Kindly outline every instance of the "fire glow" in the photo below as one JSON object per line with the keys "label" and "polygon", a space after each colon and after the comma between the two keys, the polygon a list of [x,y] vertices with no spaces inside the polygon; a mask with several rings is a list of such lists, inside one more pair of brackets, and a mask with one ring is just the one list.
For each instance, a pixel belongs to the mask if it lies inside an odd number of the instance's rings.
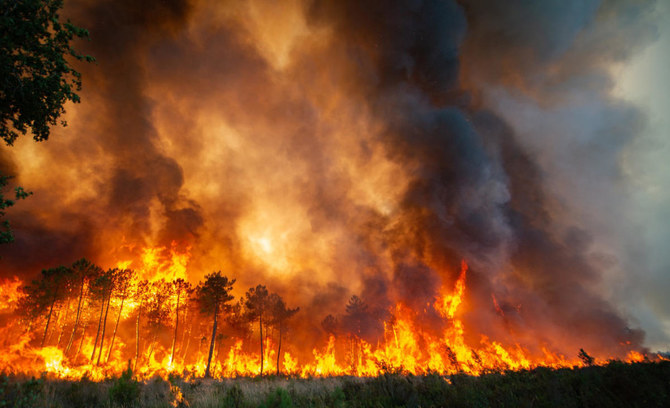
{"label": "fire glow", "polygon": [[[445,375],[456,373],[479,374],[490,371],[528,369],[539,366],[554,367],[584,366],[584,361],[575,356],[567,357],[544,348],[536,354],[518,343],[504,345],[483,335],[471,345],[464,339],[467,329],[462,320],[461,306],[467,289],[467,265],[463,260],[458,278],[451,289],[444,284],[431,307],[443,318],[444,330],[421,326],[421,314],[400,302],[390,309],[383,324],[383,335],[374,344],[353,333],[329,333],[324,344],[311,350],[311,356],[290,340],[277,359],[277,327],[266,323],[265,328],[263,361],[266,367],[265,373],[276,374],[278,361],[281,374],[304,377],[352,375],[357,376],[375,376],[385,372],[395,372],[416,374],[437,373]],[[115,332],[113,318],[106,322],[108,330],[95,330],[96,306],[94,299],[84,299],[90,306],[80,312],[85,316],[79,324],[84,330],[76,330],[76,294],[58,301],[50,318],[51,325],[47,329],[47,317],[43,315],[26,324],[20,324],[18,315],[0,332],[2,363],[5,372],[35,375],[43,373],[59,378],[78,379],[84,376],[96,380],[119,374],[131,363],[140,378],[177,373],[191,377],[203,377],[207,363],[206,340],[210,329],[208,319],[194,314],[194,300],[181,295],[181,329],[174,332],[176,351],[173,360],[167,338],[140,339],[139,346],[133,332]],[[259,342],[250,331],[238,338],[224,326],[222,336],[230,337],[230,341],[217,340],[211,372],[214,377],[254,376],[260,374]],[[156,283],[184,275],[189,255],[164,248],[149,248],[142,251],[137,277]],[[141,302],[151,303],[160,293],[150,292],[144,301],[127,294],[137,293],[138,279],[133,279],[129,288],[111,293],[110,315],[118,315],[122,327],[131,326],[137,318]],[[4,301],[4,313],[14,313],[24,296],[19,279],[2,282],[0,293]],[[174,328],[167,321],[173,321],[176,312],[177,296],[174,292],[161,301],[170,315],[161,330],[170,334]],[[641,361],[648,357],[631,348],[626,361]],[[74,344],[79,346],[68,349],[66,336],[71,332],[76,333]],[[143,336],[150,336],[150,325],[145,322],[141,328]],[[133,261],[123,261],[120,265],[132,267]],[[162,290],[161,285],[153,285],[152,290]],[[96,353],[107,357],[96,360]],[[39,346],[41,334],[46,342]],[[247,328],[251,328],[253,321],[247,321]],[[114,337],[110,345],[111,329]],[[607,362],[600,359],[595,363]]]}

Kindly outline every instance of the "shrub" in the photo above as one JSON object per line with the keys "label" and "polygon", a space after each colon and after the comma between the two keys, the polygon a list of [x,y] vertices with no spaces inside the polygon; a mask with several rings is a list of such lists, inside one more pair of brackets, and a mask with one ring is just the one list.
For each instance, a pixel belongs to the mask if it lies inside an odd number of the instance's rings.
{"label": "shrub", "polygon": [[128,367],[121,375],[118,379],[115,380],[109,391],[109,396],[112,403],[113,404],[126,408],[132,407],[136,405],[140,391],[140,384],[132,378],[132,371],[130,367],[130,361]]}
{"label": "shrub", "polygon": [[88,377],[83,377],[80,381],[65,382],[61,399],[63,407],[79,408],[80,407],[97,407],[102,405],[101,393],[99,384],[91,381]]}
{"label": "shrub", "polygon": [[269,393],[266,399],[265,403],[260,405],[261,408],[292,408],[293,404],[292,400],[289,394],[285,389],[281,388],[276,388],[273,392]]}
{"label": "shrub", "polygon": [[240,408],[245,406],[244,401],[244,395],[238,384],[234,385],[226,391],[225,396],[223,400],[223,408]]}

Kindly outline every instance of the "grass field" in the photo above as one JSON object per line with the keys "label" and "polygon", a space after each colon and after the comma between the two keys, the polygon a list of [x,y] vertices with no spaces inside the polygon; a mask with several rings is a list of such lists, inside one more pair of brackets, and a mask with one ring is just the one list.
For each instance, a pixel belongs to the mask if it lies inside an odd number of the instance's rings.
{"label": "grass field", "polygon": [[55,407],[70,408],[93,407],[193,407],[393,407],[670,407],[670,362],[666,361],[628,364],[614,361],[606,365],[571,369],[539,368],[527,371],[511,372],[493,372],[477,377],[454,375],[447,377],[437,375],[411,376],[399,374],[387,374],[372,378],[337,377],[304,379],[292,378],[241,378],[220,380],[184,379],[177,377],[163,379],[158,377],[142,382],[135,381],[129,371],[120,377],[97,382],[87,380],[69,381],[45,378],[28,379],[4,375],[0,377],[0,407]]}

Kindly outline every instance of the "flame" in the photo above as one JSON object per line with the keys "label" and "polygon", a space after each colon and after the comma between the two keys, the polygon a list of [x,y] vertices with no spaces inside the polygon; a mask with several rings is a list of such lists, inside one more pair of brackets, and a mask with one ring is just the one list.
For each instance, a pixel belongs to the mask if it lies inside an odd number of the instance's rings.
{"label": "flame", "polygon": [[[399,301],[388,312],[393,317],[385,321],[382,338],[376,345],[352,335],[329,336],[325,345],[312,350],[311,359],[300,355],[297,345],[284,342],[282,360],[282,373],[302,376],[337,376],[342,375],[375,376],[388,371],[416,374],[435,372],[446,375],[460,372],[476,375],[493,370],[521,370],[538,366],[559,367],[582,366],[578,358],[568,358],[545,347],[535,354],[516,342],[507,344],[481,335],[477,344],[466,340],[467,327],[463,319],[468,265],[463,260],[457,280],[451,289],[445,285],[432,305],[443,320],[443,327],[438,330],[421,324],[421,313]],[[197,377],[204,375],[209,345],[206,320],[201,322],[182,304],[182,313],[191,313],[191,319],[184,320],[178,337],[188,339],[188,344],[179,344],[176,357],[172,360],[168,341],[158,334],[171,332],[167,330],[157,333],[143,332],[138,349],[134,336],[140,333],[129,332],[128,327],[135,327],[138,314],[142,323],[141,302],[131,296],[124,300],[123,312],[118,316],[121,306],[119,298],[109,302],[109,315],[118,318],[124,328],[114,335],[113,350],[109,350],[114,319],[108,319],[104,342],[96,339],[95,324],[96,310],[85,316],[76,345],[67,352],[62,333],[73,328],[62,316],[72,315],[74,305],[63,306],[59,313],[64,323],[54,327],[45,347],[38,347],[40,328],[46,323],[39,320],[28,330],[22,329],[16,319],[0,330],[2,354],[0,361],[8,371],[30,374],[45,372],[57,378],[77,379],[85,375],[94,380],[100,380],[123,371],[139,350],[135,373],[140,379],[175,372]],[[239,338],[230,344],[221,334],[215,344],[211,372],[215,378],[258,375],[261,369],[258,342]],[[125,267],[136,265],[140,277],[159,283],[161,279],[186,276],[190,251],[178,251],[174,245],[169,249],[163,247],[143,249],[138,260],[116,263]],[[1,283],[0,292],[6,310],[12,310],[20,299],[23,282],[16,278]],[[277,344],[273,335],[265,335],[263,360],[265,373],[276,372]],[[625,360],[631,362],[643,361],[649,357],[636,350],[630,350]],[[192,343],[198,342],[193,332],[199,325],[203,336],[197,350]],[[101,362],[90,358],[96,348],[99,354],[101,341],[103,346]],[[148,302],[160,296],[159,291],[148,294]],[[175,294],[170,294],[165,301],[170,304],[176,301]],[[595,362],[603,365],[607,360],[600,359]],[[501,308],[493,296],[496,309]]]}
{"label": "flame", "polygon": [[20,298],[22,293],[20,289],[23,284],[19,278],[15,276],[13,279],[0,282],[0,313],[12,312],[16,306],[18,301]]}

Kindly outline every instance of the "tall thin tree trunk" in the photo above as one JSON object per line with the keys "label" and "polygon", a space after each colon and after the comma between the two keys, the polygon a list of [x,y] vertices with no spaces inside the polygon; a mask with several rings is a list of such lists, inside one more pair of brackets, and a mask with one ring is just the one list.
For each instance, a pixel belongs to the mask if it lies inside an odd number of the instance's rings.
{"label": "tall thin tree trunk", "polygon": [[61,329],[57,340],[57,347],[59,347],[63,336],[65,327],[67,323],[67,319],[69,314],[69,309],[70,299],[68,296],[68,300],[66,304],[64,320],[62,324],[60,326]]}
{"label": "tall thin tree trunk", "polygon": [[82,278],[79,300],[78,301],[77,312],[74,325],[72,331],[68,344],[66,348],[65,353],[66,354],[68,353],[70,349],[74,339],[76,330],[77,329],[80,317],[81,304],[82,302],[84,290],[84,282]]}
{"label": "tall thin tree trunk", "polygon": [[152,338],[151,345],[149,349],[149,352],[147,357],[147,361],[150,362],[151,356],[152,355],[155,348],[157,334],[154,334]]}
{"label": "tall thin tree trunk", "polygon": [[101,335],[99,351],[97,360],[96,365],[99,365],[101,357],[103,350],[104,339],[106,328],[106,321],[108,316],[108,312],[111,301],[111,290],[108,296],[107,303],[104,316],[102,331],[102,335]]}
{"label": "tall thin tree trunk", "polygon": [[261,352],[260,371],[260,375],[262,378],[263,372],[264,353],[263,342],[263,331],[262,318],[262,314],[260,314],[259,317],[260,334]]}
{"label": "tall thin tree trunk", "polygon": [[137,363],[139,358],[140,340],[139,336],[140,328],[140,320],[141,310],[142,304],[140,304],[138,308],[138,312],[136,320],[136,350],[134,366],[133,371],[135,371],[137,366]]}
{"label": "tall thin tree trunk", "polygon": [[122,312],[125,299],[126,295],[124,295],[121,302],[120,307],[118,314],[117,319],[113,333],[113,336],[111,340],[107,355],[106,362],[110,362],[109,361],[114,343],[116,334],[117,332],[120,319]]}
{"label": "tall thin tree trunk", "polygon": [[103,293],[103,297],[101,301],[101,308],[99,317],[98,326],[96,333],[95,341],[93,346],[93,350],[90,358],[91,362],[94,360],[95,354],[96,349],[99,337],[102,320],[103,312],[104,312],[105,304],[104,291]]}
{"label": "tall thin tree trunk", "polygon": [[[57,328],[58,327],[61,320],[62,314],[62,310],[61,312],[58,308],[54,308],[56,309],[53,314],[52,316],[55,321],[54,324]],[[52,330],[50,330],[47,336],[46,344],[52,343],[52,339],[54,335],[54,330],[52,324]]]}
{"label": "tall thin tree trunk", "polygon": [[85,337],[86,330],[88,326],[88,324],[90,323],[86,322],[83,327],[82,335],[80,341],[77,351],[77,352],[75,355],[75,361],[79,354],[80,354]]}
{"label": "tall thin tree trunk", "polygon": [[170,367],[172,365],[174,357],[175,349],[177,335],[179,318],[179,308],[180,292],[182,292],[178,290],[177,294],[176,313],[176,317],[175,326],[172,345],[170,358],[169,363]]}
{"label": "tall thin tree trunk", "polygon": [[207,367],[206,366],[205,378],[209,378],[211,377],[210,373],[210,369],[211,361],[213,353],[215,339],[217,327],[218,304],[215,305],[214,318],[212,334],[209,351]]}
{"label": "tall thin tree trunk", "polygon": [[281,352],[282,332],[282,325],[280,320],[279,325],[279,339],[278,343],[277,360],[277,376],[281,375],[280,374],[280,360]]}
{"label": "tall thin tree trunk", "polygon": [[45,347],[44,346],[46,339],[51,318],[54,306],[56,300],[56,296],[54,296],[54,297],[51,304],[47,320],[43,337],[41,344],[41,347]]}
{"label": "tall thin tree trunk", "polygon": [[[191,340],[191,335],[193,323],[192,321],[189,326],[188,330],[184,329],[184,334],[186,337],[186,345],[184,346],[183,355],[183,361],[186,361]],[[182,340],[182,344],[184,340],[184,338],[183,337]],[[186,335],[187,331],[188,333],[187,337]]]}
{"label": "tall thin tree trunk", "polygon": [[[188,331],[190,336],[190,330],[187,330],[185,326],[184,329],[182,331],[182,338],[180,343],[183,344],[184,344],[186,337]],[[187,309],[183,312],[184,314],[184,319],[182,319],[186,322],[188,322],[189,312],[188,314],[189,310],[187,306]],[[192,325],[192,321],[190,325],[191,327]]]}

